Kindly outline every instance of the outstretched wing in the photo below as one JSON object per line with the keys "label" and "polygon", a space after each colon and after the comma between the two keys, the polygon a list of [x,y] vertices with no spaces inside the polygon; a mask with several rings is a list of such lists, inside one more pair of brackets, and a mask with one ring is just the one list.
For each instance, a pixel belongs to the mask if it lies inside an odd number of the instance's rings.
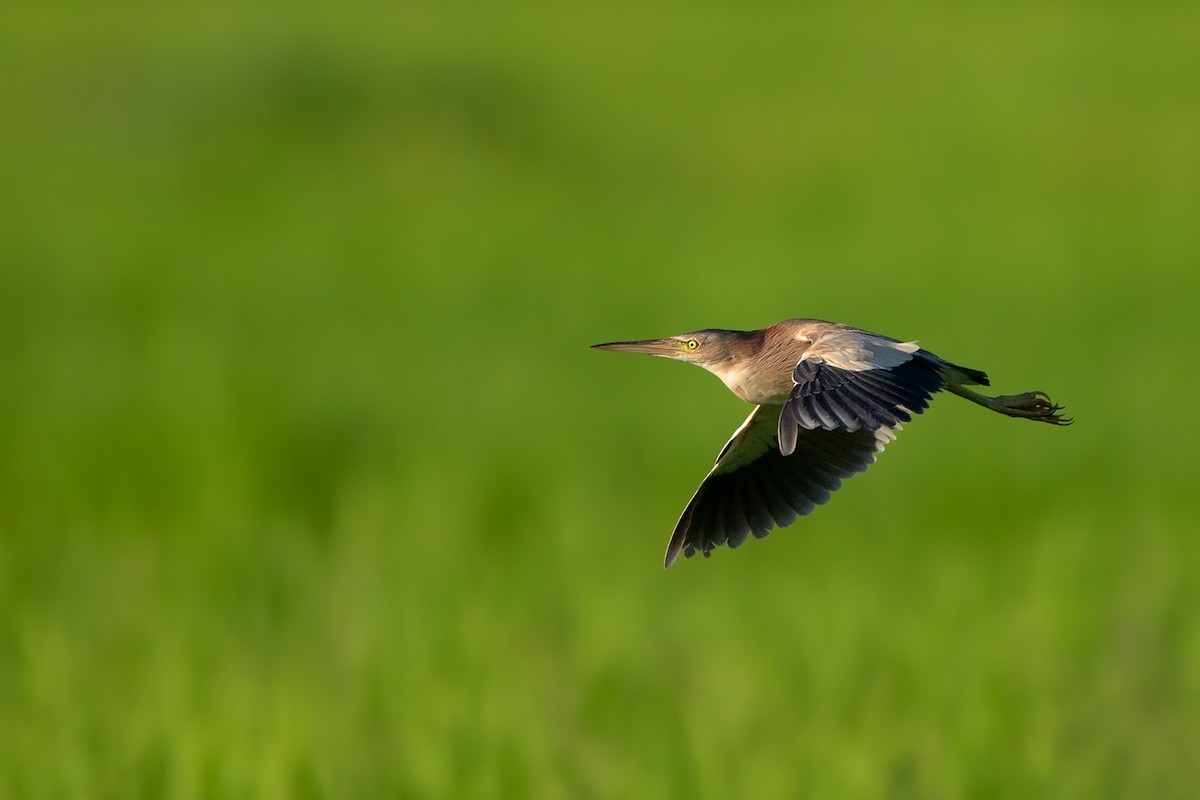
{"label": "outstretched wing", "polygon": [[665,567],[669,567],[682,552],[688,558],[698,550],[707,556],[713,548],[726,544],[732,548],[740,546],[750,534],[762,539],[773,527],[785,527],[826,501],[841,485],[842,480],[865,470],[888,442],[895,438],[894,425],[870,429],[802,430],[795,438],[792,455],[781,455],[776,433],[782,407],[758,405],[719,453],[716,464],[694,494],[677,523],[666,552]]}
{"label": "outstretched wing", "polygon": [[930,396],[946,385],[939,367],[943,362],[935,356],[920,349],[915,342],[901,342],[863,331],[843,330],[821,337],[801,356],[793,371],[794,385],[785,403],[777,431],[784,456],[794,451],[798,429],[852,432],[897,426],[928,407]]}

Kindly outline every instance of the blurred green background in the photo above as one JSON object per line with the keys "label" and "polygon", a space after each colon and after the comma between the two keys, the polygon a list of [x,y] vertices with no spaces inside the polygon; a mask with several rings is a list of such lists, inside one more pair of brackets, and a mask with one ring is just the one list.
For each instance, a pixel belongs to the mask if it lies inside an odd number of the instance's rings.
{"label": "blurred green background", "polygon": [[[813,4],[707,2],[244,4],[7,4],[0,34],[0,797],[553,797],[1072,798],[1193,796],[1200,779],[1200,511],[1195,476],[1200,216],[1200,8],[1195,3]],[[661,554],[678,512],[747,408],[700,369],[587,350],[589,343],[713,327],[756,328],[796,315],[834,319],[921,343],[951,360],[988,370],[999,393],[1045,388],[1079,420],[1070,430],[1028,425],[944,397],[826,508],[766,540],[661,570]]]}

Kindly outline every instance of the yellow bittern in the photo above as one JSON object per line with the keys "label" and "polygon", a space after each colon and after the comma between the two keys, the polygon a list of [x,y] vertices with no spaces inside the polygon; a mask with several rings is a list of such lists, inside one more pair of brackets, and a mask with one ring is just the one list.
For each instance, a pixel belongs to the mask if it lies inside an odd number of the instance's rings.
{"label": "yellow bittern", "polygon": [[927,408],[931,395],[943,389],[1001,414],[1059,425],[1071,423],[1043,391],[991,398],[965,388],[969,385],[991,385],[985,372],[956,365],[916,345],[845,325],[810,319],[793,319],[756,331],[707,329],[665,338],[597,344],[594,348],[648,354],[696,364],[717,375],[734,394],[756,406],[719,453],[716,463],[686,506],[669,541],[664,564],[669,567],[681,552],[689,558],[698,550],[706,556],[722,543],[737,549],[751,534],[760,539],[776,526],[785,527],[827,501],[843,480],[865,470],[902,426]]}

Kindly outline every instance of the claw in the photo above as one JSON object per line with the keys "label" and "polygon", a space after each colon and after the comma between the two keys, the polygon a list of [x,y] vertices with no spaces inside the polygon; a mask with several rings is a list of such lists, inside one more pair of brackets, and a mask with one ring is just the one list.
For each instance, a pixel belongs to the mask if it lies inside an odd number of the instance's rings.
{"label": "claw", "polygon": [[1035,391],[1019,395],[994,398],[999,404],[998,410],[1011,416],[1020,417],[1056,425],[1070,425],[1075,420],[1064,416],[1060,413],[1065,407],[1054,403],[1046,393],[1041,391]]}

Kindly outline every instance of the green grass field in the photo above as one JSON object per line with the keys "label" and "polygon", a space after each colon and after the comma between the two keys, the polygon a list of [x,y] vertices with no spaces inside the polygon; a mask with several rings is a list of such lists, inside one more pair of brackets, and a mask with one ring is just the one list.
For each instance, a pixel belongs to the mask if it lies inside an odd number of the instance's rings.
{"label": "green grass field", "polygon": [[[0,723],[0,798],[1185,798],[1200,785],[1200,517],[1194,460],[1200,367],[1200,5],[1181,3],[922,4],[532,3],[505,4],[11,5],[0,31]],[[660,569],[676,515],[747,408],[700,369],[589,350],[588,344],[710,327],[755,328],[795,315],[834,319],[908,339],[991,375],[998,393],[1046,389],[1078,419],[1070,429],[1024,424],[944,396],[824,509],[763,541]]]}

